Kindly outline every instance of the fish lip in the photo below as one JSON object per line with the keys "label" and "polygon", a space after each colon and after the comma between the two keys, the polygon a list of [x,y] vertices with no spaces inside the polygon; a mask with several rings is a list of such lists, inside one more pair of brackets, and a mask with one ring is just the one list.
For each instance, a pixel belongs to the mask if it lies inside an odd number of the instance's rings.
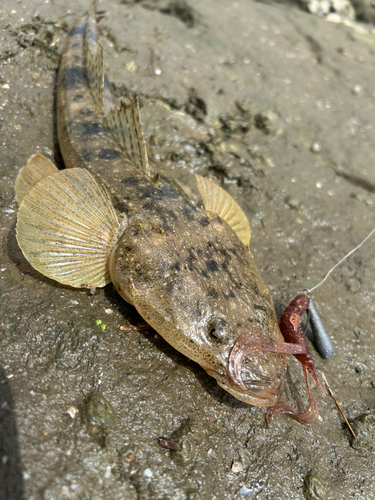
{"label": "fish lip", "polygon": [[244,380],[243,375],[244,374],[243,365],[247,355],[258,350],[261,352],[266,345],[261,344],[267,342],[268,337],[261,333],[255,332],[246,332],[237,338],[229,354],[226,377],[227,379],[226,383],[230,385],[232,390],[245,394],[253,393],[256,397],[270,398],[279,397],[283,389],[283,384],[276,385],[274,381],[266,376],[264,380],[254,379]]}
{"label": "fish lip", "polygon": [[245,388],[245,389],[235,382],[229,374],[223,375],[213,369],[208,368],[204,368],[211,377],[215,378],[218,383],[222,387],[226,390],[231,389],[227,392],[233,393],[237,393],[241,396],[248,396],[250,395],[257,399],[261,399],[268,400],[272,399],[278,400],[283,390],[283,384],[276,386],[272,387],[264,385],[259,385],[259,387]]}

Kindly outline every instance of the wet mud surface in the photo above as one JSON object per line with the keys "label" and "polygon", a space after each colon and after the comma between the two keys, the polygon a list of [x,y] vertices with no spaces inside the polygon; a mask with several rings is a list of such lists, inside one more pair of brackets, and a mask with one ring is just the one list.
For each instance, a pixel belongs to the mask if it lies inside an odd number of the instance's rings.
{"label": "wet mud surface", "polygon": [[[268,429],[264,409],[247,406],[223,391],[199,366],[179,354],[150,329],[135,330],[142,320],[109,286],[93,294],[59,285],[35,272],[23,257],[15,239],[16,206],[13,187],[17,173],[33,153],[43,153],[61,166],[55,130],[54,95],[59,56],[70,26],[89,8],[89,2],[14,2],[4,0],[0,8],[0,120],[1,136],[0,217],[1,221],[0,296],[0,467],[0,500],[113,499],[191,500],[240,498],[349,499],[372,499],[375,486],[374,473],[375,349],[374,345],[375,275],[374,239],[368,242],[313,293],[313,298],[333,342],[336,356],[326,361],[315,355],[317,369],[325,374],[359,437],[353,441],[332,399],[316,394],[322,419],[307,427],[282,416]],[[252,252],[273,297],[278,314],[301,289],[318,284],[326,272],[373,229],[375,200],[375,82],[375,35],[367,28],[328,23],[294,9],[245,1],[101,2],[98,8],[106,12],[100,26],[108,75],[117,96],[130,92],[139,95],[149,153],[196,196],[191,172],[215,177],[241,205],[252,224]],[[296,408],[304,409],[307,399],[300,367],[290,358],[286,397]],[[168,449],[157,444],[159,436],[167,438],[178,449]]]}

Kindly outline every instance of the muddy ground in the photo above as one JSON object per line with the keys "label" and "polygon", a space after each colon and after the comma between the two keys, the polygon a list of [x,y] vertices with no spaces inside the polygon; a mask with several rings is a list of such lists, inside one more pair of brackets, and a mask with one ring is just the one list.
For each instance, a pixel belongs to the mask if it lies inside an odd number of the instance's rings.
{"label": "muddy ground", "polygon": [[[374,497],[375,391],[375,357],[374,334],[375,272],[374,237],[336,271],[312,296],[336,348],[334,359],[324,360],[314,351],[317,368],[325,374],[360,437],[353,441],[331,397],[322,398],[314,387],[322,419],[306,427],[283,415],[268,429],[264,409],[247,406],[227,394],[197,365],[176,352],[152,330],[128,330],[142,321],[133,309],[118,297],[110,285],[94,294],[59,285],[35,272],[24,259],[15,239],[16,206],[13,187],[17,173],[33,153],[41,152],[62,166],[56,136],[54,103],[56,76],[62,47],[69,29],[91,4],[86,1],[3,1],[0,10],[0,168],[1,246],[0,269],[0,500],[112,499],[189,500],[252,498],[262,499],[369,499]],[[105,13],[100,26],[109,78],[118,96],[130,92],[139,95],[150,154],[193,191],[192,171],[217,179],[244,208],[253,229],[251,248],[279,313],[296,293],[319,282],[326,272],[373,229],[375,204],[375,34],[367,27],[328,23],[294,8],[244,1],[133,2],[105,0],[99,6]],[[286,397],[300,410],[308,403],[299,365],[290,358]],[[156,443],[160,435],[179,441],[182,451],[169,451]]]}

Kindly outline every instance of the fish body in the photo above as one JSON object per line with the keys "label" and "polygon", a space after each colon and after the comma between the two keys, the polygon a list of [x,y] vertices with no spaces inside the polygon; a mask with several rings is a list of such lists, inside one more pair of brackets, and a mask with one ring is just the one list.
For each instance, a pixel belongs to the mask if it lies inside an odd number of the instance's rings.
{"label": "fish body", "polygon": [[18,217],[17,238],[26,257],[40,272],[71,286],[102,286],[111,280],[116,289],[165,340],[182,353],[198,363],[226,390],[240,400],[259,406],[271,406],[277,403],[282,392],[286,368],[285,353],[253,351],[241,368],[242,388],[233,381],[228,370],[228,360],[237,338],[250,331],[268,338],[275,343],[283,342],[270,294],[261,277],[247,244],[250,236],[243,213],[228,194],[208,180],[197,179],[205,209],[196,207],[176,182],[166,177],[161,167],[148,161],[136,103],[131,100],[117,109],[102,70],[102,49],[96,38],[95,14],[92,9],[74,27],[65,45],[60,67],[58,93],[58,135],[66,171],[55,171],[41,155],[33,156],[16,181],[16,191],[21,204]]}

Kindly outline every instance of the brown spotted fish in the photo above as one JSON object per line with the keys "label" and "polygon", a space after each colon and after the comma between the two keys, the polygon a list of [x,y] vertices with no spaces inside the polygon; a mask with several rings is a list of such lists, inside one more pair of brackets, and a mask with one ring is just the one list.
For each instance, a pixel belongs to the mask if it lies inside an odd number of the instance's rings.
{"label": "brown spotted fish", "polygon": [[166,177],[161,167],[149,161],[144,140],[137,101],[130,98],[118,105],[114,102],[103,69],[103,50],[97,38],[95,12],[93,8],[73,27],[64,49],[60,67],[58,89],[58,137],[66,168],[60,171],[45,157],[35,154],[20,172],[16,182],[16,199],[20,206],[17,224],[17,239],[26,259],[41,273],[61,283],[75,287],[102,287],[112,281],[116,289],[163,338],[179,351],[199,364],[230,394],[249,404],[268,407],[276,404],[282,394],[287,360],[286,353],[255,349],[239,364],[241,385],[229,368],[229,359],[238,338],[245,335],[268,340],[277,346],[284,341],[278,325],[271,297],[258,271],[249,248],[250,228],[244,213],[233,199],[211,180],[196,175],[196,180],[204,208],[200,209],[193,203],[175,181]]}

